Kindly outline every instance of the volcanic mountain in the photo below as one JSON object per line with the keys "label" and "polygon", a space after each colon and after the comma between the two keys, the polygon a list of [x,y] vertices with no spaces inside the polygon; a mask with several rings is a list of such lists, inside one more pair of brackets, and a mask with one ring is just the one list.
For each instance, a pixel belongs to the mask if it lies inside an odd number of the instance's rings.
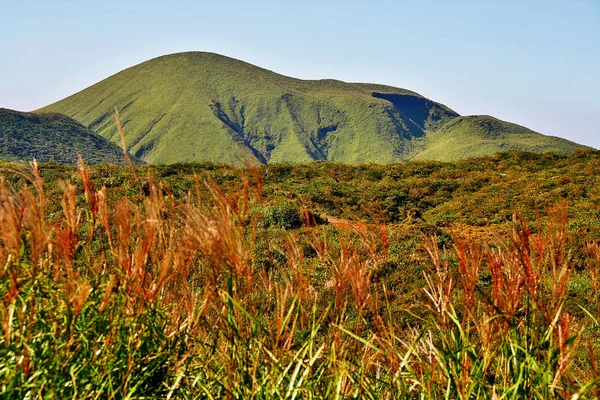
{"label": "volcanic mountain", "polygon": [[571,152],[584,147],[561,138],[545,136],[523,127],[486,116],[462,116],[446,106],[408,90],[376,84],[348,83],[335,80],[301,80],[281,75],[238,60],[211,53],[189,52],[159,57],[122,71],[80,92],[41,110],[65,114],[113,142],[121,140],[113,119],[115,107],[121,112],[129,152],[150,163],[166,164],[179,162],[208,161],[240,164],[247,161],[264,163],[283,162],[308,162],[316,160],[351,163],[385,163],[414,159],[454,160],[471,156],[484,155],[506,150],[520,150],[538,152]]}

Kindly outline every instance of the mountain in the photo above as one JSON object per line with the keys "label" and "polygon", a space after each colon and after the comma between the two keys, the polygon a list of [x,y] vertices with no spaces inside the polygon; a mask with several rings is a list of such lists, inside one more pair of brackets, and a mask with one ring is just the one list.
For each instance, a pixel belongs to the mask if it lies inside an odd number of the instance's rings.
{"label": "mountain", "polygon": [[121,148],[67,116],[56,113],[26,113],[5,109],[0,109],[0,160],[9,161],[30,161],[36,159],[41,162],[54,161],[59,163],[72,164],[76,163],[78,154],[82,155],[86,163],[92,164],[103,163],[124,163],[124,157]]}
{"label": "mountain", "polygon": [[349,83],[333,80],[308,81],[290,78],[244,62],[212,53],[192,52],[163,56],[122,71],[76,94],[43,109],[68,115],[113,142],[119,141],[119,134],[113,122],[114,107],[119,109],[123,120],[128,149],[136,156],[151,163],[165,164],[178,162],[211,161],[239,164],[245,159],[263,163],[323,160],[351,163],[384,163],[413,159],[453,160],[470,156],[489,154],[504,150],[569,152],[584,147],[562,139],[548,137],[519,126],[487,117],[464,117],[447,107],[408,90],[376,84]]}
{"label": "mountain", "polygon": [[440,128],[426,135],[421,151],[415,154],[414,159],[419,160],[429,160],[452,161],[464,158],[492,154],[499,151],[527,151],[537,153],[557,152],[562,153],[570,153],[586,147],[558,137],[542,135],[522,126],[500,120],[490,116],[463,116],[455,118]]}

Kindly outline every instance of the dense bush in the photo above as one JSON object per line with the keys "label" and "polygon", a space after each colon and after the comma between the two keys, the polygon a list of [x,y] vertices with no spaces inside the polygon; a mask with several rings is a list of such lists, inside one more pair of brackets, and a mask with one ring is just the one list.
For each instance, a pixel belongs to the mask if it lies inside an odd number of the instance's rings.
{"label": "dense bush", "polygon": [[293,229],[301,227],[303,222],[300,212],[296,206],[288,204],[283,205],[269,206],[264,212],[265,223],[267,227],[281,227],[285,229]]}

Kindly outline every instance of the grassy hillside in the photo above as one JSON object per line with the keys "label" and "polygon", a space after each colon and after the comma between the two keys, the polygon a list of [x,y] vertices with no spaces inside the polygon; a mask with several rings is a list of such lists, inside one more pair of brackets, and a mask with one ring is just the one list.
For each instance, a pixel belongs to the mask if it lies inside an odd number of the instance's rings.
{"label": "grassy hillside", "polygon": [[59,163],[73,164],[77,162],[77,154],[83,155],[90,164],[105,163],[123,163],[123,151],[118,146],[95,133],[69,117],[55,113],[24,113],[0,108],[0,159],[7,161],[30,161],[35,158],[40,162],[55,161]]}
{"label": "grassy hillside", "polygon": [[498,151],[526,151],[539,153],[552,152],[573,152],[583,147],[564,139],[540,134],[522,126],[502,121],[490,116],[467,116],[455,118],[437,130],[427,135],[422,143],[422,150],[415,154],[414,160],[422,160],[433,159],[443,161],[451,161],[463,158],[474,157],[491,154]]}
{"label": "grassy hillside", "polygon": [[600,356],[600,193],[600,151],[579,151],[569,155],[540,155],[522,152],[504,153],[452,163],[415,161],[387,165],[277,164],[242,170],[210,163],[136,167],[137,171],[113,165],[86,167],[43,164],[38,168],[0,163],[0,349],[0,398],[202,399],[207,398],[422,399],[598,399],[600,378],[597,362]]}
{"label": "grassy hillside", "polygon": [[[118,141],[118,133],[112,121],[114,106],[122,112],[129,151],[150,163],[166,163],[200,161],[239,163],[246,159],[261,163],[324,160],[351,163],[379,162],[386,163],[414,158],[455,159],[470,155],[447,150],[442,145],[429,150],[429,135],[460,115],[447,107],[407,90],[380,85],[339,82],[334,80],[306,81],[291,78],[230,58],[210,53],[193,52],[163,56],[130,68],[74,95],[47,107],[43,110],[60,112],[70,116],[112,141]],[[534,151],[541,149],[538,144],[513,146],[513,135],[506,131],[504,136],[487,140],[485,149],[477,154],[490,154],[507,146]],[[577,145],[548,138],[544,149],[560,152],[572,150]]]}

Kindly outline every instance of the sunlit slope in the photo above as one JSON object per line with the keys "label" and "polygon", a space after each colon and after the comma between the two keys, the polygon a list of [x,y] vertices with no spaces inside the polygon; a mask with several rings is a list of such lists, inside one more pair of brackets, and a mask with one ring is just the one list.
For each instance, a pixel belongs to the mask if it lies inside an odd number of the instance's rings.
{"label": "sunlit slope", "polygon": [[467,116],[454,119],[436,131],[428,134],[422,144],[422,151],[415,154],[414,159],[421,160],[430,160],[451,161],[464,158],[487,155],[500,151],[526,151],[538,153],[554,152],[559,153],[569,153],[586,147],[561,138],[543,135],[522,126],[500,120],[490,116]]}
{"label": "sunlit slope", "polygon": [[20,161],[31,162],[34,158],[41,162],[54,161],[66,164],[74,164],[77,160],[77,155],[81,154],[86,162],[90,164],[103,163],[124,163],[123,151],[115,144],[98,135],[74,120],[66,116],[54,113],[24,113],[0,108],[0,160],[7,161]]}
{"label": "sunlit slope", "polygon": [[[213,161],[239,164],[246,160],[263,163],[325,160],[352,163],[374,162],[385,163],[420,157],[420,152],[427,151],[428,135],[460,115],[446,107],[407,90],[380,85],[347,83],[331,80],[305,81],[283,76],[238,60],[210,53],[193,52],[163,56],[132,67],[74,95],[45,108],[68,115],[112,141],[120,140],[113,119],[115,107],[119,109],[124,125],[128,148],[135,155],[151,163],[168,163],[198,161]],[[426,156],[447,159],[445,155],[431,150]],[[486,154],[501,150],[501,142],[496,147],[487,149]],[[554,150],[559,151],[562,143],[557,141]],[[460,159],[464,155],[452,153],[452,157]]]}

